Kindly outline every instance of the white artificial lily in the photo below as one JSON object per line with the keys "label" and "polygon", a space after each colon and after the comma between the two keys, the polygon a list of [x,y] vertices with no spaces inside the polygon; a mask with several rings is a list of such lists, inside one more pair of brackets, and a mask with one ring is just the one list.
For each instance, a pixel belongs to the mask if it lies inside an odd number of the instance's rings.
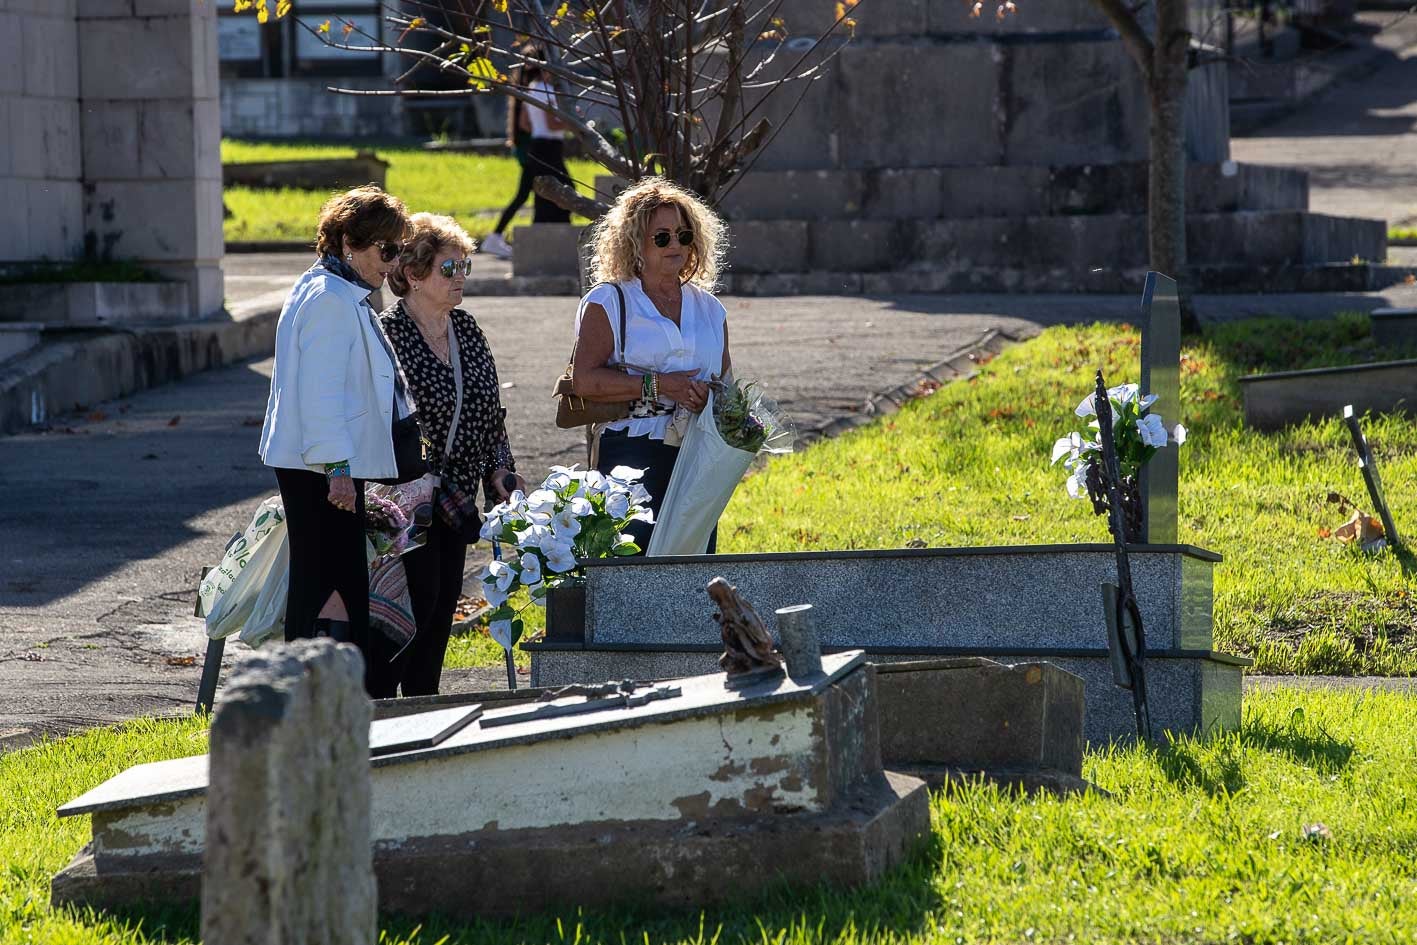
{"label": "white artificial lily", "polygon": [[567,539],[572,539],[581,533],[580,520],[569,506],[554,514],[549,526],[558,538]]}
{"label": "white artificial lily", "polygon": [[1054,465],[1065,456],[1070,456],[1070,460],[1076,460],[1082,448],[1083,443],[1081,435],[1075,431],[1055,441],[1053,448],[1050,465]]}
{"label": "white artificial lily", "polygon": [[611,480],[628,486],[635,481],[642,479],[646,470],[625,465],[618,465],[611,470],[610,475]]}
{"label": "white artificial lily", "polygon": [[517,576],[507,563],[497,560],[492,560],[485,568],[483,578],[484,583],[492,583],[496,590],[505,594],[514,582]]}
{"label": "white artificial lily", "polygon": [[1165,446],[1168,440],[1168,434],[1161,417],[1155,414],[1148,414],[1139,419],[1137,427],[1139,437],[1146,446],[1161,448]]}
{"label": "white artificial lily", "polygon": [[568,503],[567,508],[577,519],[587,517],[593,514],[594,508],[590,501],[586,498],[581,496],[576,496]]}
{"label": "white artificial lily", "polygon": [[1185,443],[1187,435],[1187,430],[1182,424],[1176,424],[1172,431],[1172,439],[1175,444],[1179,446]]}
{"label": "white artificial lily", "polygon": [[508,600],[509,595],[506,590],[499,590],[496,586],[495,582],[484,581],[482,587],[482,595],[487,602],[492,607],[499,607]]}
{"label": "white artificial lily", "polygon": [[607,514],[618,520],[623,518],[629,513],[630,501],[628,494],[623,492],[613,492],[606,498],[605,507]]}
{"label": "white artificial lily", "polygon": [[526,551],[521,556],[519,560],[521,570],[518,579],[522,585],[530,589],[541,582],[542,576],[541,561],[537,554],[531,551]]}
{"label": "white artificial lily", "polygon": [[489,626],[489,635],[506,650],[510,651],[512,647],[512,619],[490,621]]}
{"label": "white artificial lily", "polygon": [[483,540],[492,541],[499,540],[503,529],[504,523],[500,516],[496,515],[494,508],[493,512],[489,512],[486,517],[480,530],[479,535]]}
{"label": "white artificial lily", "polygon": [[581,481],[581,487],[578,491],[577,496],[585,496],[604,493],[609,491],[610,485],[605,476],[596,470],[587,470]]}
{"label": "white artificial lily", "polygon": [[650,502],[652,497],[647,488],[642,483],[636,483],[631,486],[629,495],[632,502],[637,505],[643,506]]}
{"label": "white artificial lily", "polygon": [[577,565],[577,560],[572,549],[569,545],[565,545],[546,550],[546,565],[549,570],[555,573],[564,573],[575,569]]}
{"label": "white artificial lily", "polygon": [[1070,497],[1077,499],[1085,498],[1087,493],[1086,486],[1086,464],[1080,464],[1074,469],[1065,482],[1066,489]]}
{"label": "white artificial lily", "polygon": [[628,521],[640,521],[651,524],[654,524],[654,514],[651,508],[641,506],[637,506],[635,511],[629,517]]}

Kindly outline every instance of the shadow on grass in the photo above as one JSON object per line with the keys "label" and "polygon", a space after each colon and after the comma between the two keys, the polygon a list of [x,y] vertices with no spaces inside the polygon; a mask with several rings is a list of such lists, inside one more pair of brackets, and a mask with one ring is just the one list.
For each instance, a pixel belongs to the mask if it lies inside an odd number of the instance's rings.
{"label": "shadow on grass", "polygon": [[[1164,776],[1181,789],[1198,788],[1211,797],[1226,795],[1240,790],[1245,784],[1241,761],[1233,751],[1233,740],[1226,740],[1217,747],[1212,743],[1198,742],[1187,739],[1169,739],[1165,745],[1151,744],[1146,749]],[[1213,760],[1203,757],[1213,753],[1217,756]]]}
{"label": "shadow on grass", "polygon": [[1352,744],[1335,738],[1319,725],[1310,726],[1305,724],[1301,709],[1296,711],[1285,725],[1277,725],[1261,719],[1245,721],[1240,733],[1240,741],[1246,747],[1282,754],[1322,774],[1329,775],[1337,773],[1348,765],[1355,750]]}
{"label": "shadow on grass", "polygon": [[[933,831],[919,840],[905,860],[874,883],[849,891],[827,884],[805,887],[764,878],[759,891],[729,904],[698,909],[636,904],[601,910],[564,909],[509,919],[460,920],[438,915],[421,918],[380,913],[380,942],[409,942],[421,945],[499,945],[506,942],[555,945],[572,942],[724,943],[776,941],[780,929],[792,937],[825,941],[895,935],[907,937],[923,934],[941,903],[935,881],[944,858],[943,844]],[[68,910],[75,919],[90,928],[111,931],[140,928],[148,941],[157,945],[190,945],[200,939],[200,917],[196,904],[187,907],[163,906]]]}

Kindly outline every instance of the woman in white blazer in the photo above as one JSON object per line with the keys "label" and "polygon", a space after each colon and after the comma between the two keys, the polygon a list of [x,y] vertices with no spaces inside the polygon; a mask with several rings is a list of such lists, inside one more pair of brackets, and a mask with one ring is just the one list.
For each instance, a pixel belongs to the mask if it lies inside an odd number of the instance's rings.
{"label": "woman in white blazer", "polygon": [[411,407],[393,356],[368,299],[395,266],[409,227],[407,210],[398,199],[369,184],[333,198],[322,209],[317,230],[318,261],[294,284],[278,321],[271,388],[260,444],[262,462],[274,468],[284,505],[290,561],[285,637],[289,639],[325,635],[357,645],[365,657],[366,687],[374,691],[392,656],[380,636],[369,633],[367,568],[364,531],[364,480],[393,478],[397,472],[391,429],[395,419],[410,415]]}

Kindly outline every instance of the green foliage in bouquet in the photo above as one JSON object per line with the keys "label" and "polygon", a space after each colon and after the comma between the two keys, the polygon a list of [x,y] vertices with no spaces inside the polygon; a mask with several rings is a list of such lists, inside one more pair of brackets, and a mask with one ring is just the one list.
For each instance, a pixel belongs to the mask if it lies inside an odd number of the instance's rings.
{"label": "green foliage in bouquet", "polygon": [[760,398],[754,383],[740,385],[734,382],[716,388],[714,407],[714,417],[720,434],[729,446],[756,454],[764,445],[771,431],[755,410]]}

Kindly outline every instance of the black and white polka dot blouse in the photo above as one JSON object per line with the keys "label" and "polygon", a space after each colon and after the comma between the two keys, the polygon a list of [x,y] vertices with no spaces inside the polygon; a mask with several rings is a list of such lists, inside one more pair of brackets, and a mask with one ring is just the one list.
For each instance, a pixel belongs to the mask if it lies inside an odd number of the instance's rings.
{"label": "black and white polka dot blouse", "polygon": [[495,363],[485,337],[472,315],[458,308],[451,312],[463,375],[464,400],[450,461],[444,469],[441,461],[456,401],[456,387],[452,368],[435,356],[401,301],[380,315],[381,326],[392,345],[414,399],[423,434],[432,444],[434,470],[468,490],[486,482],[497,468],[516,470],[505,428],[505,410],[500,403],[500,387]]}

